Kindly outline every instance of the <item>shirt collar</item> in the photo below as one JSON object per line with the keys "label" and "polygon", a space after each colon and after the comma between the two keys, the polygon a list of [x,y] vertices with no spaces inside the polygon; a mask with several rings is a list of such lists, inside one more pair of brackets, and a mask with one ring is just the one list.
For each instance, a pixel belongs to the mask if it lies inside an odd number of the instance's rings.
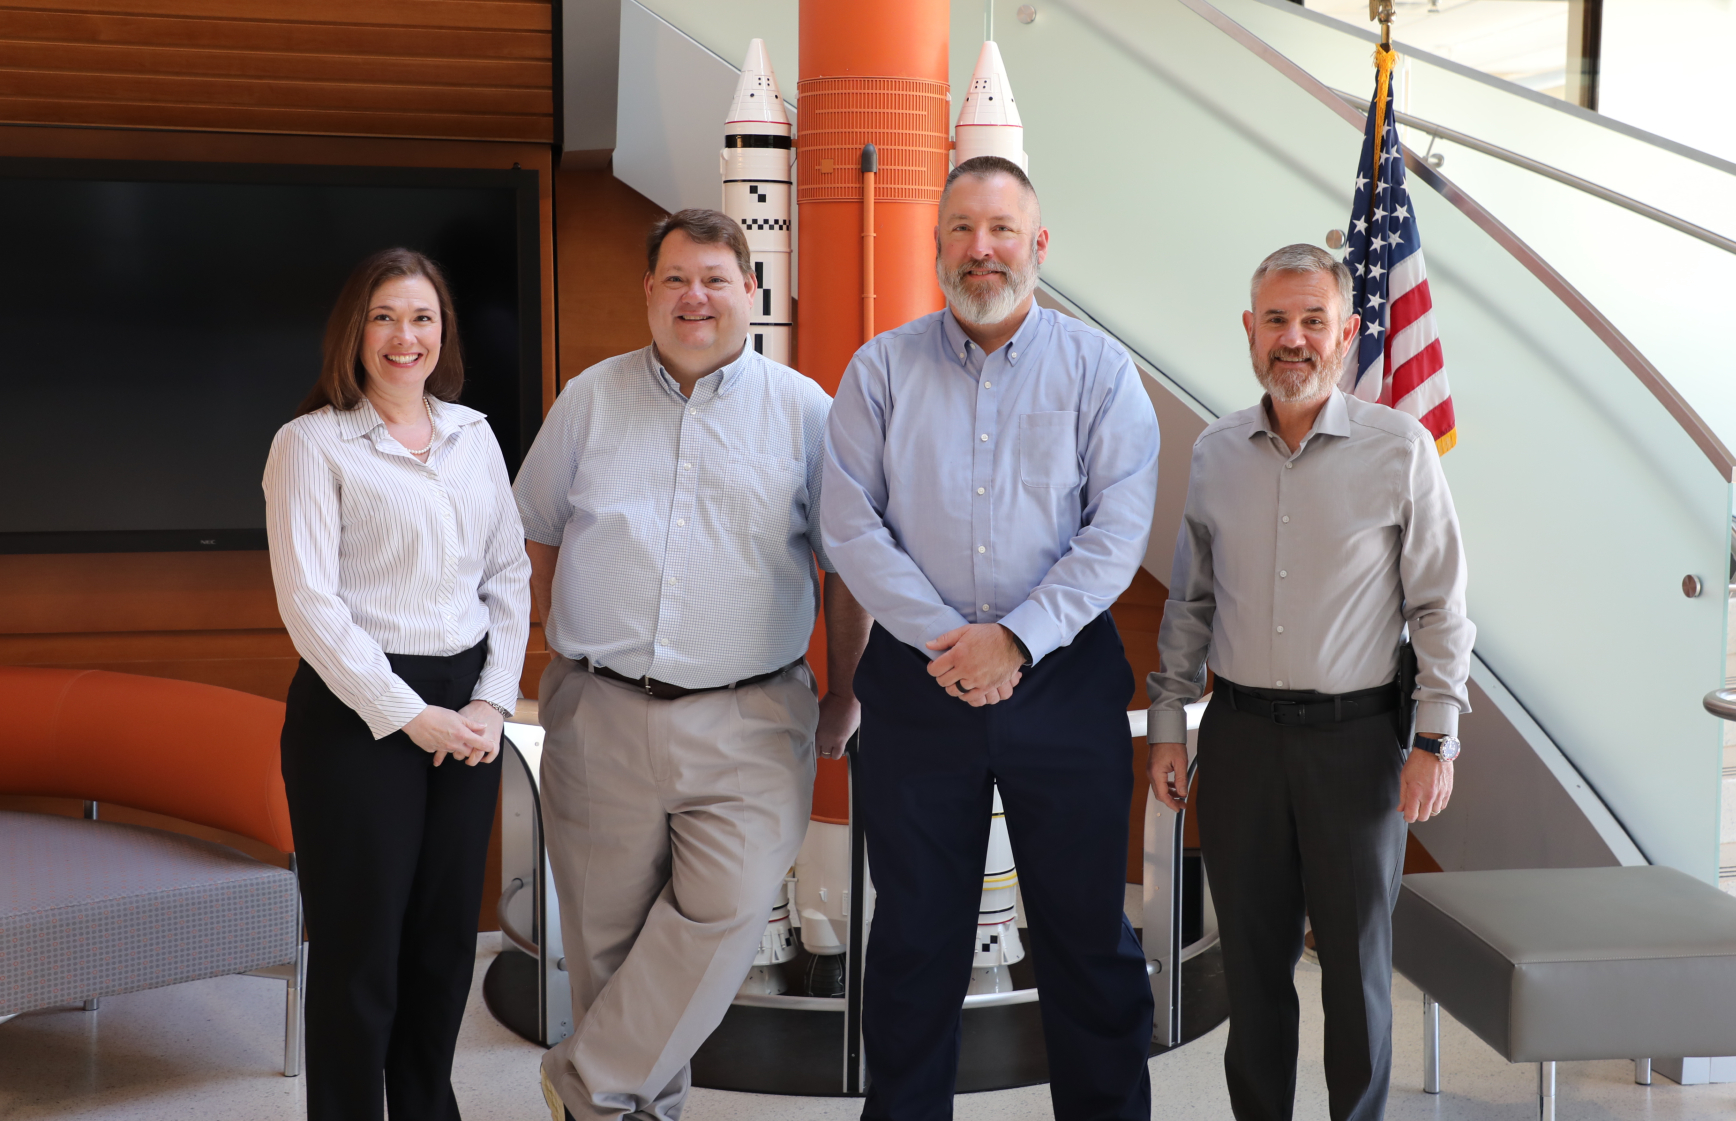
{"label": "shirt collar", "polygon": [[[1047,311],[1034,302],[1023,322],[1010,340],[996,351],[1015,367],[1031,345]],[[942,313],[943,336],[949,351],[954,359],[967,368],[972,368],[967,356],[976,346],[964,332],[956,317],[948,306]]]}
{"label": "shirt collar", "polygon": [[[433,437],[436,444],[461,427],[485,419],[486,414],[462,405],[429,397],[429,406],[433,421]],[[384,432],[384,422],[368,397],[363,395],[358,405],[352,410],[333,410],[341,437],[348,439],[368,436],[377,431]]]}
{"label": "shirt collar", "polygon": [[[741,350],[733,360],[718,370],[699,379],[695,387],[696,394],[700,385],[716,384],[715,397],[725,396],[739,383],[744,372],[761,357],[744,339]],[[662,383],[667,390],[684,400],[677,381],[662,364],[655,343],[645,349],[647,364],[654,377]],[[715,382],[709,382],[713,378],[720,378]]]}
{"label": "shirt collar", "polygon": [[[1348,411],[1342,391],[1335,387],[1326,403],[1317,415],[1308,435],[1303,441],[1304,446],[1317,434],[1344,437],[1349,436]],[[1276,426],[1272,424],[1269,406],[1270,394],[1263,394],[1258,409],[1259,423],[1250,435],[1279,436]]]}

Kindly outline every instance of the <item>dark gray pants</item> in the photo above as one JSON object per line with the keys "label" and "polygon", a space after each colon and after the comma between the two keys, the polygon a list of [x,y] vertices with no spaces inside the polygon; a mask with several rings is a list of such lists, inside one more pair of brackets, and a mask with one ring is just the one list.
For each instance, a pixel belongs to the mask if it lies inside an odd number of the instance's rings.
{"label": "dark gray pants", "polygon": [[1221,679],[1199,729],[1197,811],[1203,855],[1219,923],[1231,1014],[1224,1068],[1237,1121],[1288,1121],[1295,1097],[1299,1007],[1292,974],[1303,950],[1304,912],[1312,921],[1321,966],[1325,1027],[1325,1072],[1333,1121],[1377,1121],[1383,1114],[1391,1077],[1391,916],[1402,870],[1407,827],[1397,810],[1402,756],[1395,714],[1310,726],[1285,726],[1233,708],[1227,683]]}

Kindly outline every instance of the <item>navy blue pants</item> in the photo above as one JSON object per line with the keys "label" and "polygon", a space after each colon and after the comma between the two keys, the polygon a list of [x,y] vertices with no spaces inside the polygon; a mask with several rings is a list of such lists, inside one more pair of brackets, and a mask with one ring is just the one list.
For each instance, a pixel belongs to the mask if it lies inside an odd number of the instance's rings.
{"label": "navy blue pants", "polygon": [[854,771],[854,808],[865,828],[871,877],[878,893],[865,964],[864,1046],[870,1079],[863,1117],[872,1121],[950,1119],[960,1048],[962,1001],[969,983],[994,785],[998,781],[1027,911],[1029,949],[1037,973],[1056,1121],[1150,1118],[1150,1086],[1146,1064],[1154,1007],[1141,949],[1123,912],[1129,807],[1132,783],[1130,738],[1125,713],[1134,682],[1117,633],[1107,613],[1029,670],[1009,701],[976,709],[943,692],[928,673],[926,656],[875,625],[854,682],[862,707],[860,750]]}

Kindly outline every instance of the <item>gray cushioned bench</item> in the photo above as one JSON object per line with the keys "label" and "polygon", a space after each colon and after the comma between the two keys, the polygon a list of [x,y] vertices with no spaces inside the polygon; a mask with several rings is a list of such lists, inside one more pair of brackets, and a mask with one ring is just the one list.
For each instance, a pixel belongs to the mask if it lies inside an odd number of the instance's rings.
{"label": "gray cushioned bench", "polygon": [[1509,1061],[1539,1063],[1539,1116],[1552,1121],[1555,1061],[1636,1058],[1636,1080],[1649,1082],[1649,1057],[1736,1055],[1736,899],[1679,871],[1660,866],[1435,873],[1405,876],[1393,919],[1394,967],[1425,992],[1425,1090],[1439,1093],[1438,1003]]}
{"label": "gray cushioned bench", "polygon": [[30,813],[0,811],[0,1016],[220,975],[261,971],[291,981],[289,1027],[296,1028],[300,925],[296,875],[222,845],[146,827]]}

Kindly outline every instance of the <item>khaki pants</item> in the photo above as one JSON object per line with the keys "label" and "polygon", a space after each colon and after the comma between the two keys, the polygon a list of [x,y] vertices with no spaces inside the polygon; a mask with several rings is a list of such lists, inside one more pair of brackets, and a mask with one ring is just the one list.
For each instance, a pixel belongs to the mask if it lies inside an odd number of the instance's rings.
{"label": "khaki pants", "polygon": [[558,655],[543,676],[539,693],[545,740],[541,766],[542,813],[547,849],[558,893],[576,1031],[544,1056],[544,1071],[577,1121],[631,1117],[676,1120],[689,1087],[689,1058],[722,1020],[756,953],[776,893],[804,837],[811,808],[818,707],[813,678],[804,663],[764,683],[664,701],[581,668]]}

